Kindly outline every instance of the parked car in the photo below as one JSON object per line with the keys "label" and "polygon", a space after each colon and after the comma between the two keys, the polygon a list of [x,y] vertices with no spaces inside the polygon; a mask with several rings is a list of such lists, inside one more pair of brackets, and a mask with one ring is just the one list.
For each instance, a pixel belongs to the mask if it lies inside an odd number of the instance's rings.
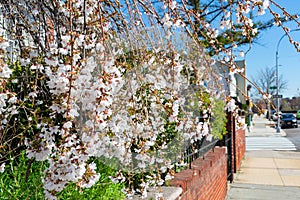
{"label": "parked car", "polygon": [[297,120],[294,114],[292,113],[286,113],[282,114],[280,118],[281,119],[280,123],[281,121],[281,127],[291,127],[298,128]]}
{"label": "parked car", "polygon": [[274,112],[271,116],[271,118],[273,121],[277,121],[278,117],[278,115],[281,116],[282,114],[283,113],[279,111],[277,115],[277,113],[275,110]]}
{"label": "parked car", "polygon": [[298,120],[300,120],[300,110],[298,110],[296,114],[297,121]]}

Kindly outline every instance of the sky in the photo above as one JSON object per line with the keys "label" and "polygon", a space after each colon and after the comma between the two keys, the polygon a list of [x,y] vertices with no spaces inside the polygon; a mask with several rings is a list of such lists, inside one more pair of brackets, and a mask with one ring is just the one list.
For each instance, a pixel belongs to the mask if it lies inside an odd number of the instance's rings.
{"label": "sky", "polygon": [[[285,33],[281,28],[275,27],[263,32],[260,36],[256,43],[252,45],[251,50],[247,53],[245,57],[246,61],[246,74],[248,78],[257,77],[262,69],[273,67],[276,69],[276,51],[278,43],[280,39]],[[287,89],[281,93],[285,99],[287,97],[291,98],[295,96],[300,96],[300,52],[297,53],[293,45],[289,43],[289,39],[286,35],[279,44],[278,49],[278,68],[279,76],[283,75],[283,79],[288,82]],[[273,0],[275,1],[286,9],[290,14],[294,13],[298,13],[300,16],[300,0]],[[290,35],[298,42],[300,42],[300,31],[293,31]],[[297,25],[290,25],[291,30],[297,29]],[[267,14],[264,18],[268,18]]]}

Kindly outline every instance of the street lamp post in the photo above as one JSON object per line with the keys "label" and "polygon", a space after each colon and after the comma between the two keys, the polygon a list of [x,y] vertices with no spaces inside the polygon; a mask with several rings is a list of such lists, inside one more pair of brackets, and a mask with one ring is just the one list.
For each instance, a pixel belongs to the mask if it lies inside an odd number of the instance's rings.
{"label": "street lamp post", "polygon": [[[277,113],[278,117],[277,118],[277,128],[276,132],[279,133],[280,133],[280,124],[279,109],[280,105],[279,107],[279,68],[278,70],[279,66],[278,61],[279,47],[280,43],[282,40],[287,34],[286,32],[279,40],[277,44],[276,55],[276,85],[277,89],[276,91]],[[291,30],[290,32],[299,31],[300,29],[293,29],[295,30]]]}
{"label": "street lamp post", "polygon": [[277,127],[276,132],[279,133],[280,133],[280,123],[279,108],[279,95],[278,97],[279,93],[279,76],[278,61],[278,49],[280,42],[286,34],[282,36],[279,41],[277,45],[276,56],[276,92],[277,108]]}

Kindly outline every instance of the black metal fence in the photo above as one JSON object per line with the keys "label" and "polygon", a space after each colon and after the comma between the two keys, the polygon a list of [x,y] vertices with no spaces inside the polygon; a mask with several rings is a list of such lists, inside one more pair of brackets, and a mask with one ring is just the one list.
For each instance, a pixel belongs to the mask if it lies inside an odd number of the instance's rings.
{"label": "black metal fence", "polygon": [[186,149],[184,153],[184,162],[188,164],[189,168],[191,168],[191,165],[194,160],[200,157],[202,157],[209,151],[214,148],[216,144],[219,140],[217,139],[208,140],[205,138],[200,139],[202,140],[197,140],[192,144],[189,145]]}
{"label": "black metal fence", "polygon": [[[216,139],[208,140],[204,138],[200,140],[196,140],[194,143],[189,145],[185,150],[183,154],[183,159],[185,164],[191,169],[192,162],[198,158],[204,157],[205,154],[211,150],[212,150],[217,146],[223,146],[227,147],[227,153],[226,151],[227,161],[227,180],[231,182],[233,181],[233,157],[232,132],[228,132],[223,138],[222,140]],[[175,172],[176,170],[176,164],[175,166]]]}
{"label": "black metal fence", "polygon": [[[204,137],[201,139],[195,140],[194,142],[188,141],[186,141],[184,147],[183,146],[184,152],[182,153],[183,157],[182,156],[181,161],[190,168],[191,168],[192,162],[198,158],[203,157],[204,160],[204,155],[211,150],[212,150],[217,146],[226,147],[227,165],[227,180],[231,182],[233,181],[233,175],[236,170],[236,166],[235,143],[235,119],[232,113],[227,113],[227,124],[226,126],[227,132],[223,137],[221,140],[217,139],[207,140],[208,139]],[[175,173],[177,166],[176,168],[177,161],[174,161],[175,167]]]}
{"label": "black metal fence", "polygon": [[223,146],[227,147],[227,153],[226,151],[227,161],[227,180],[231,182],[233,181],[233,164],[232,160],[233,156],[233,149],[232,132],[228,132],[224,137],[223,139],[218,141],[217,145],[219,146]]}

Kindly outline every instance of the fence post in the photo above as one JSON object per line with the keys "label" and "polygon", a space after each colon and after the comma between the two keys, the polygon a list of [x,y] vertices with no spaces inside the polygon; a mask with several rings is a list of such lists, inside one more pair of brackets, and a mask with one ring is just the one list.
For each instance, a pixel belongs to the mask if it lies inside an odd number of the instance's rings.
{"label": "fence post", "polygon": [[233,127],[233,116],[232,112],[227,112],[227,122],[226,127],[227,133],[226,135],[225,144],[227,148],[227,167],[228,167],[227,171],[228,175],[227,176],[229,181],[232,182],[233,180],[233,161],[232,163],[233,159],[232,149],[233,145],[232,137]]}
{"label": "fence post", "polygon": [[237,171],[237,164],[236,160],[237,156],[236,143],[236,120],[235,116],[232,116],[232,138],[233,154],[233,172],[236,173]]}

